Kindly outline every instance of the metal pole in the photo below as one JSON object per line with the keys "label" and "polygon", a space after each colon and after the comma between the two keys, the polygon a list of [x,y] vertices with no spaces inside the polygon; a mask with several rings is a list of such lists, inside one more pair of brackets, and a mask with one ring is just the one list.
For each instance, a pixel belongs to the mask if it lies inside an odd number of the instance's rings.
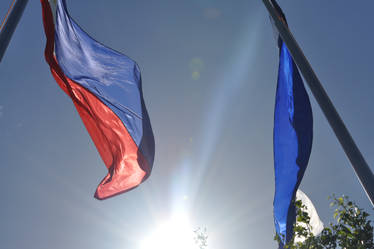
{"label": "metal pole", "polygon": [[309,63],[290,31],[281,19],[270,0],[262,0],[275,23],[275,25],[279,32],[281,37],[287,46],[295,62],[302,73],[308,85],[321,108],[330,125],[349,159],[354,170],[372,205],[374,206],[374,177],[372,172],[343,122],[336,110]]}
{"label": "metal pole", "polygon": [[9,10],[0,27],[0,63],[7,48],[13,34],[21,17],[26,6],[28,2],[28,0],[14,0]]}

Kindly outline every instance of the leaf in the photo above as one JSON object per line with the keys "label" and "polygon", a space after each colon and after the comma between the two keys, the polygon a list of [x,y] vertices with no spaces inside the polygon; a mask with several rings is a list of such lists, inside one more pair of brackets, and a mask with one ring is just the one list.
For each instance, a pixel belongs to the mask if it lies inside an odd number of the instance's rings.
{"label": "leaf", "polygon": [[343,197],[340,197],[337,199],[339,203],[339,205],[343,205],[344,203],[344,201]]}

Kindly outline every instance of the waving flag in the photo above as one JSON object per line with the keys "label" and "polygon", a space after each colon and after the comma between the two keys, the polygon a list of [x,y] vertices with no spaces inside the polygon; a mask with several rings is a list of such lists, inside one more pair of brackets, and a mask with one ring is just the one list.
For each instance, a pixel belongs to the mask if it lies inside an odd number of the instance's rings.
{"label": "waving flag", "polygon": [[70,16],[66,8],[65,0],[41,0],[45,33],[47,38],[47,42],[45,50],[45,58],[50,67],[53,76],[61,88],[72,100],[83,122],[108,170],[107,174],[97,188],[95,195],[96,199],[104,199],[127,191],[137,186],[150,175],[154,158],[154,139],[147,111],[144,105],[140,72],[137,64],[128,57],[109,48],[94,40],[83,30],[78,25]]}
{"label": "waving flag", "polygon": [[274,158],[275,180],[274,215],[275,228],[277,233],[281,238],[283,243],[288,242],[292,237],[293,233],[292,229],[296,214],[293,202],[297,191],[307,166],[312,148],[313,124],[311,105],[302,80],[297,68],[284,42],[279,37],[280,53],[280,57],[276,98],[274,121]]}
{"label": "waving flag", "polygon": [[274,121],[274,157],[275,179],[274,216],[276,230],[278,234],[285,238],[284,242],[292,237],[292,227],[295,220],[295,207],[293,203],[294,198],[303,176],[311,153],[313,132],[312,131],[313,122],[310,102],[297,68],[285,44],[282,43],[280,54],[280,61],[276,99]]}

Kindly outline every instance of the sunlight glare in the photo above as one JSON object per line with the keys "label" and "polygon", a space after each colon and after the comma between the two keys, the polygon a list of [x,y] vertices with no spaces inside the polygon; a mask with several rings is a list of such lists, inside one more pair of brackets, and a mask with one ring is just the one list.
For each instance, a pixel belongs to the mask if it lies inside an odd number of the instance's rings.
{"label": "sunlight glare", "polygon": [[193,230],[189,224],[188,219],[186,215],[179,215],[172,218],[171,220],[160,225],[149,237],[142,241],[141,245],[141,249],[176,249],[174,248],[183,249],[198,249],[194,241],[194,235]]}

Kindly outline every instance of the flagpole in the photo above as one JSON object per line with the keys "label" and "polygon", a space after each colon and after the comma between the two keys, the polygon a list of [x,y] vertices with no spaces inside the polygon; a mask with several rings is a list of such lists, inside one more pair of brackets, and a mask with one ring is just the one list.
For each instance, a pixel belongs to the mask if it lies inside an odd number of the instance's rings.
{"label": "flagpole", "polygon": [[11,5],[0,27],[0,62],[1,62],[4,54],[8,46],[12,36],[22,15],[25,8],[28,2],[28,0],[14,0]]}
{"label": "flagpole", "polygon": [[341,118],[335,108],[308,61],[287,26],[282,22],[279,14],[270,0],[262,0],[270,15],[274,21],[275,25],[279,32],[282,39],[285,43],[298,67],[302,73],[307,83],[324,114],[349,159],[354,170],[372,205],[374,206],[374,176],[371,170],[357,146]]}

